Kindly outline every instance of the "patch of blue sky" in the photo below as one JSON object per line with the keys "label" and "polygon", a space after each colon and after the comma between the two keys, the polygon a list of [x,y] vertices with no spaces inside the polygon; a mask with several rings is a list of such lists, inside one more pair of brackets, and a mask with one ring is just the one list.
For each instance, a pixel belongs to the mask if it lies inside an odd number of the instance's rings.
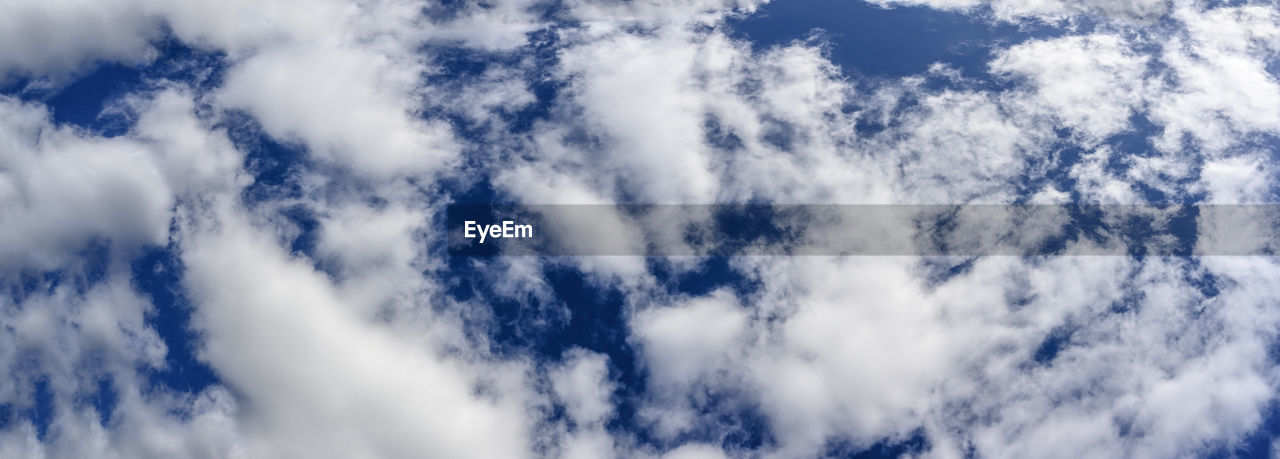
{"label": "patch of blue sky", "polygon": [[869,446],[861,446],[847,440],[837,439],[828,441],[823,456],[828,457],[834,457],[856,459],[898,458],[906,456],[917,455],[927,452],[929,444],[927,437],[922,429],[915,429],[903,438],[886,438],[878,441]]}
{"label": "patch of blue sky", "polygon": [[155,247],[147,250],[131,263],[133,282],[142,294],[151,301],[153,307],[146,318],[149,326],[154,329],[166,346],[165,368],[148,372],[147,377],[150,382],[175,391],[196,394],[219,382],[212,368],[197,358],[199,334],[191,327],[193,307],[187,300],[181,282],[184,269],[174,247]]}
{"label": "patch of blue sky", "polygon": [[[753,14],[729,21],[730,35],[748,39],[757,50],[812,38],[830,44],[829,57],[850,77],[873,78],[894,78],[924,73],[937,61],[961,70],[965,77],[984,78],[993,48],[1012,45],[1031,38],[1045,38],[1063,33],[1062,29],[1046,24],[1016,24],[991,22],[979,14],[965,14],[918,7],[885,8],[859,1],[825,0],[800,1],[782,0],[768,3]],[[1084,23],[1077,27],[1088,28],[1090,24]]]}
{"label": "patch of blue sky", "polygon": [[141,65],[117,62],[99,62],[88,65],[82,73],[55,79],[34,79],[28,76],[16,75],[0,81],[0,94],[47,105],[56,124],[73,126],[107,137],[114,137],[124,133],[133,125],[131,120],[109,110],[111,104],[124,96],[149,89],[157,82],[180,83],[200,92],[219,86],[225,66],[224,57],[221,53],[203,51],[187,46],[174,37],[167,35],[153,43],[156,53],[155,58]]}
{"label": "patch of blue sky", "polygon": [[95,237],[76,253],[77,257],[67,266],[50,271],[23,270],[0,275],[0,283],[8,286],[10,299],[15,303],[20,303],[33,294],[47,295],[52,293],[62,286],[69,285],[75,292],[82,294],[86,292],[94,285],[104,280],[108,273],[112,257],[109,241]]}
{"label": "patch of blue sky", "polygon": [[1273,400],[1264,411],[1260,427],[1235,444],[1221,444],[1211,445],[1204,454],[1205,458],[1216,459],[1236,458],[1241,459],[1262,459],[1274,457],[1272,444],[1280,435],[1280,401]]}

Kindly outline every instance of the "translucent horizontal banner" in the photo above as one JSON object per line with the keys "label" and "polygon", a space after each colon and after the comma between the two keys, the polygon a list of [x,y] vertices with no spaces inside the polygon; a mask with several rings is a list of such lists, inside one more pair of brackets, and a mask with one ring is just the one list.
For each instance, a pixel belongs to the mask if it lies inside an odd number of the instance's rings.
{"label": "translucent horizontal banner", "polygon": [[448,253],[455,256],[570,256],[593,255],[687,256],[772,255],[781,256],[822,255],[987,256],[1100,255],[1155,256],[1244,255],[1274,255],[1280,247],[1280,205],[779,205],[765,204],[695,205],[619,205],[451,205],[447,210]]}

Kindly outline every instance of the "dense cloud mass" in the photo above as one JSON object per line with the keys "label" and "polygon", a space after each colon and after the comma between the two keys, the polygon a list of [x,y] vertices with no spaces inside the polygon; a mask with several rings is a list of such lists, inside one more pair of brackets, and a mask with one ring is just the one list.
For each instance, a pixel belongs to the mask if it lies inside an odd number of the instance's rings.
{"label": "dense cloud mass", "polygon": [[[741,30],[775,4],[747,0],[277,1],[8,1],[0,24],[0,264],[0,457],[328,458],[377,457],[822,457],[858,453],[936,457],[1162,457],[1276,454],[1273,438],[1280,430],[1279,263],[1271,256],[1151,257],[449,257],[442,244],[441,213],[452,202],[710,204],[1275,203],[1280,141],[1280,6],[1266,2],[879,0],[858,7],[870,14],[931,15],[976,29],[977,64],[939,59],[900,75],[837,58],[840,49],[895,45],[841,42],[841,34],[815,31],[771,42]],[[631,215],[583,222],[607,234],[625,234]],[[67,104],[67,94],[99,94],[91,106]]]}

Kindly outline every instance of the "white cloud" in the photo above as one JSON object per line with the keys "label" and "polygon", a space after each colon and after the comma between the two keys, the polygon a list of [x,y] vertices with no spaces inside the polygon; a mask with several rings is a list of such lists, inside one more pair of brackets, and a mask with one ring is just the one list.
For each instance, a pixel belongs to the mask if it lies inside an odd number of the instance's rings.
{"label": "white cloud", "polygon": [[1070,174],[1076,181],[1076,188],[1080,193],[1082,201],[1089,203],[1112,204],[1133,204],[1141,202],[1131,182],[1125,180],[1107,167],[1114,153],[1110,147],[1104,146],[1081,156],[1079,162],[1071,167]]}
{"label": "white cloud", "polygon": [[645,0],[630,2],[617,2],[606,0],[572,0],[566,3],[573,18],[584,21],[589,29],[604,30],[614,30],[620,27],[638,24],[653,26],[673,26],[677,28],[692,24],[714,24],[730,14],[752,12],[769,0],[700,0],[690,1],[668,0]]}
{"label": "white cloud", "polygon": [[996,19],[1012,22],[1035,20],[1047,22],[1059,22],[1076,20],[1083,16],[1134,22],[1148,22],[1153,21],[1168,13],[1171,8],[1169,0],[1087,0],[1077,2],[1057,0],[871,0],[871,2],[885,7],[904,6],[924,6],[944,10],[966,12],[976,12],[988,7]]}
{"label": "white cloud", "polygon": [[643,343],[643,354],[655,365],[651,370],[658,384],[686,385],[705,377],[715,377],[716,373],[725,371],[735,350],[748,345],[747,311],[739,307],[733,295],[725,291],[718,291],[706,297],[694,299],[683,304],[653,307],[639,312],[631,321],[635,336]]}
{"label": "white cloud", "polygon": [[1096,141],[1130,127],[1128,118],[1141,104],[1145,91],[1146,58],[1132,52],[1128,43],[1118,35],[1072,36],[1041,41],[1026,42],[1007,49],[990,63],[993,73],[1022,75],[1032,80],[1029,85],[1035,92],[1034,99],[1026,100],[1028,112],[1045,111],[1044,115],[1059,117],[1064,125],[1076,128]]}
{"label": "white cloud", "polygon": [[612,416],[614,408],[610,400],[613,387],[608,378],[608,362],[605,356],[579,350],[570,354],[561,368],[551,374],[551,379],[554,392],[565,402],[567,412],[573,421],[582,426],[598,425]]}
{"label": "white cloud", "polygon": [[616,455],[614,439],[605,429],[605,423],[614,416],[614,405],[611,394],[615,388],[609,377],[608,358],[602,355],[576,349],[567,353],[561,366],[552,370],[549,376],[553,394],[564,404],[566,412],[573,426],[561,444],[561,457],[577,458],[606,457]]}
{"label": "white cloud", "polygon": [[136,113],[137,119],[131,134],[152,149],[157,164],[174,193],[181,197],[196,198],[201,194],[216,191],[224,191],[248,182],[240,170],[241,154],[234,148],[223,129],[211,129],[209,120],[197,119],[195,96],[180,88],[167,88],[154,93],[126,101],[124,109]]}
{"label": "white cloud", "polygon": [[725,453],[718,448],[711,445],[690,443],[676,448],[668,452],[661,457],[664,459],[719,459],[728,457]]}
{"label": "white cloud", "polygon": [[689,85],[697,48],[688,46],[681,35],[656,40],[628,35],[614,35],[595,39],[561,56],[562,71],[573,80],[573,96],[588,123],[599,127],[607,145],[591,154],[604,156],[607,168],[614,169],[625,187],[656,202],[710,202],[715,195],[718,185],[710,169],[710,159],[702,144],[701,120],[703,108],[699,97]]}
{"label": "white cloud", "polygon": [[[3,300],[6,313],[0,317],[0,364],[7,376],[0,381],[0,401],[17,410],[33,409],[35,381],[42,381],[48,389],[50,417],[43,440],[36,440],[36,427],[24,418],[16,422],[16,428],[5,431],[4,454],[19,457],[237,457],[238,441],[237,425],[230,419],[237,407],[227,390],[215,386],[199,394],[177,395],[148,383],[144,372],[164,370],[166,346],[143,319],[153,306],[129,285],[126,273],[118,266],[109,268],[104,281],[81,293],[74,286],[90,274],[80,269],[68,269],[61,284],[41,283],[42,289],[18,301]],[[110,423],[100,423],[100,417],[108,415],[85,401],[105,396],[97,393],[100,383],[105,380],[117,403],[106,407],[112,417]]]}
{"label": "white cloud", "polygon": [[167,238],[172,195],[164,176],[151,160],[148,150],[134,141],[122,138],[104,139],[80,133],[70,127],[54,127],[45,108],[0,97],[0,140],[5,146],[5,155],[0,158],[0,218],[6,222],[0,229],[0,269],[8,270],[25,268],[54,269],[93,241],[106,242],[128,251],[145,244],[163,244]]}
{"label": "white cloud", "polygon": [[538,16],[538,8],[545,8],[546,4],[538,0],[510,0],[508,1],[478,3],[466,2],[447,19],[435,21],[418,31],[424,39],[432,42],[459,43],[465,46],[487,50],[508,51],[528,43],[527,34],[545,28],[548,24]]}
{"label": "white cloud", "polygon": [[1167,66],[1177,86],[1153,97],[1151,116],[1164,125],[1164,131],[1157,144],[1162,150],[1177,151],[1183,147],[1184,135],[1190,135],[1200,148],[1210,153],[1222,150],[1236,143],[1242,135],[1255,132],[1280,132],[1280,85],[1266,67],[1280,49],[1280,31],[1274,11],[1258,7],[1223,8],[1206,11],[1180,9],[1176,17],[1187,26],[1187,38],[1173,38],[1160,58]]}
{"label": "white cloud", "polygon": [[519,393],[495,392],[485,397],[484,380],[513,370],[477,368],[439,355],[431,348],[421,348],[353,312],[341,302],[329,280],[306,263],[290,259],[268,236],[253,228],[232,207],[216,211],[216,228],[195,230],[183,242],[187,276],[185,282],[198,309],[198,324],[205,333],[201,357],[208,360],[226,383],[239,390],[253,409],[239,422],[246,427],[246,448],[253,456],[293,457],[410,456],[429,451],[453,457],[526,457],[528,444],[524,401]]}
{"label": "white cloud", "polygon": [[271,135],[282,140],[301,142],[313,157],[373,178],[428,172],[452,159],[457,150],[447,125],[415,118],[414,87],[422,67],[407,57],[381,55],[347,47],[319,48],[296,46],[279,46],[254,54],[228,71],[226,85],[219,91],[218,102],[229,108],[248,109]]}
{"label": "white cloud", "polygon": [[[180,2],[153,2],[146,5],[147,9],[163,17],[176,36],[185,42],[204,48],[221,49],[236,57],[264,48],[285,44],[302,42],[306,43],[339,42],[352,39],[353,29],[358,30],[358,9],[353,3],[340,1],[319,1],[313,2],[290,0],[263,3],[248,0],[215,1],[209,0],[196,0]],[[403,14],[403,10],[392,3],[385,9],[376,10],[390,15]]]}
{"label": "white cloud", "polygon": [[1012,178],[1026,169],[1043,142],[1043,127],[1030,124],[1027,118],[1005,116],[1003,107],[987,93],[948,91],[935,94],[927,94],[918,109],[905,116],[903,132],[897,133],[906,137],[885,136],[891,143],[882,147],[900,158],[901,184],[904,189],[899,193],[899,199],[930,204],[937,203],[968,202],[975,199],[992,202],[1011,201],[1014,190],[1009,186]]}
{"label": "white cloud", "polygon": [[1210,202],[1226,204],[1251,204],[1268,202],[1275,172],[1274,167],[1269,164],[1263,151],[1245,155],[1206,161],[1201,170],[1201,182],[1208,193]]}
{"label": "white cloud", "polygon": [[150,41],[159,35],[161,22],[154,16],[140,13],[139,2],[127,1],[58,0],[54,1],[25,1],[7,2],[5,6],[6,13],[0,21],[0,82],[15,74],[23,75],[64,77],[73,72],[82,70],[84,65],[96,60],[138,62],[146,61],[154,53]]}

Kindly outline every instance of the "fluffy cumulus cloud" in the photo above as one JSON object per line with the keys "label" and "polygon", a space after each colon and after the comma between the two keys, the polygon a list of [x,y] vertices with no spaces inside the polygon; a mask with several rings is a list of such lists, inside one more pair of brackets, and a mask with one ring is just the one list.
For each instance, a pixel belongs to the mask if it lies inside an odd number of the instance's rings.
{"label": "fluffy cumulus cloud", "polygon": [[150,40],[159,36],[161,23],[152,15],[143,10],[138,2],[98,2],[69,0],[50,2],[16,2],[6,5],[2,40],[5,44],[0,62],[0,74],[8,75],[16,73],[64,77],[80,68],[84,62],[101,59],[133,62],[147,59],[153,50]]}
{"label": "fluffy cumulus cloud", "polygon": [[1019,1],[1013,0],[876,0],[873,2],[886,7],[909,6],[924,6],[945,10],[972,13],[986,13],[999,20],[1013,22],[1024,21],[1069,22],[1095,16],[1133,22],[1145,22],[1157,19],[1170,11],[1173,5],[1167,0],[1092,0],[1078,1],[1042,0]]}
{"label": "fluffy cumulus cloud", "polygon": [[[990,32],[978,62],[927,62],[907,74],[879,75],[839,58],[840,34],[811,34],[770,42],[737,29],[769,14],[769,5],[751,1],[184,1],[11,1],[0,21],[0,366],[0,457],[819,457],[865,451],[933,457],[1158,457],[1271,452],[1280,380],[1275,353],[1280,316],[1274,288],[1280,267],[1271,257],[644,257],[448,257],[441,217],[450,202],[918,204],[1015,203],[1273,203],[1280,132],[1280,12],[1274,5],[1147,1],[875,1],[866,8],[961,21]],[[639,217],[620,213],[577,223],[608,233],[582,236],[626,238]],[[708,214],[647,216],[703,222]],[[66,98],[98,98],[87,108]]]}

